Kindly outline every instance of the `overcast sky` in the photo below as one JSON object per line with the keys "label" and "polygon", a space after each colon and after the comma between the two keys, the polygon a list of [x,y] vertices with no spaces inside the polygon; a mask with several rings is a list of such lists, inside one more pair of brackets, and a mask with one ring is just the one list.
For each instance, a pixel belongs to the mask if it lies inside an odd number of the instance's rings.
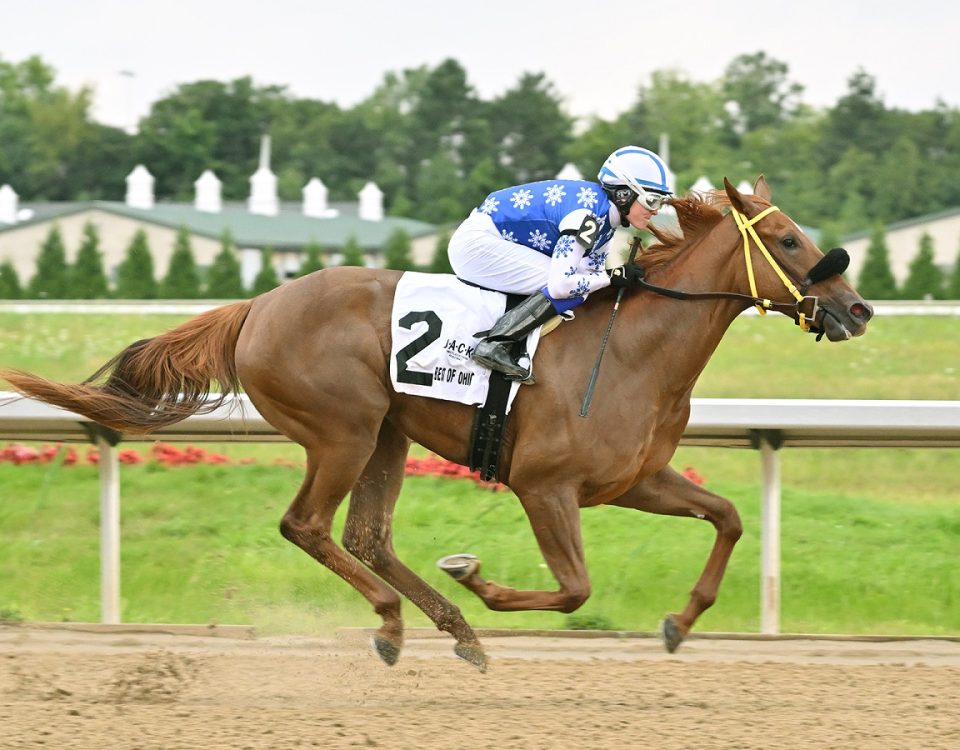
{"label": "overcast sky", "polygon": [[0,58],[14,63],[36,53],[57,70],[58,82],[72,87],[90,83],[96,90],[94,117],[109,124],[126,127],[147,112],[152,102],[170,93],[177,84],[203,79],[226,81],[250,74],[257,84],[282,84],[295,95],[351,106],[372,93],[386,72],[438,63],[449,56],[461,61],[480,96],[490,98],[509,89],[523,72],[545,72],[573,115],[612,117],[628,107],[653,70],[672,66],[698,81],[714,81],[736,55],[762,50],[789,65],[791,79],[805,86],[804,102],[817,106],[831,105],[846,91],[848,78],[860,67],[875,77],[879,94],[888,106],[916,110],[932,108],[939,99],[960,107],[960,10],[945,0],[851,2],[820,0],[715,3],[702,0],[655,3],[644,0],[429,2],[278,0],[254,2],[246,0],[35,0],[17,5],[0,1]]}

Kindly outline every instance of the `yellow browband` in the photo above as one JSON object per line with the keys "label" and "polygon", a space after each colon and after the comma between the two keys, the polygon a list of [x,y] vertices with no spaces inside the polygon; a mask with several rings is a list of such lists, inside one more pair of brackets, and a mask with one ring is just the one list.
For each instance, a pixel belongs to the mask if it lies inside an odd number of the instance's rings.
{"label": "yellow browband", "polygon": [[[749,237],[753,238],[755,243],[788,290],[798,302],[804,299],[798,290],[766,248],[754,229],[754,225],[771,213],[780,210],[775,206],[770,206],[751,219],[733,208],[731,210],[743,239],[743,245],[748,279],[752,297],[758,297],[750,249]],[[773,306],[770,299],[763,299],[761,303],[757,303],[756,306],[761,315],[765,315],[767,309]],[[798,323],[802,331],[809,331],[809,324],[804,314],[798,310]]]}

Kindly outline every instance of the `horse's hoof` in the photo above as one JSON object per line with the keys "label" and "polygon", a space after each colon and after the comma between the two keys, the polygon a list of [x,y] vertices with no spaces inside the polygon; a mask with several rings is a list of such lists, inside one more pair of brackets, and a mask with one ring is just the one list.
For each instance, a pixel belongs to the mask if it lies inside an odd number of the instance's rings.
{"label": "horse's hoof", "polygon": [[485,654],[480,643],[476,641],[468,643],[458,642],[454,648],[455,655],[473,665],[482,673],[487,672],[487,662]]}
{"label": "horse's hoof", "polygon": [[437,566],[448,574],[457,581],[461,581],[469,576],[474,574],[480,570],[480,562],[477,557],[471,554],[461,553],[446,556],[437,561]]}
{"label": "horse's hoof", "polygon": [[395,665],[400,655],[401,646],[387,639],[381,635],[378,634],[373,636],[371,640],[373,648],[382,660],[389,666]]}
{"label": "horse's hoof", "polygon": [[661,625],[661,634],[666,648],[669,653],[674,653],[684,639],[684,635],[672,617],[668,615],[663,621]]}

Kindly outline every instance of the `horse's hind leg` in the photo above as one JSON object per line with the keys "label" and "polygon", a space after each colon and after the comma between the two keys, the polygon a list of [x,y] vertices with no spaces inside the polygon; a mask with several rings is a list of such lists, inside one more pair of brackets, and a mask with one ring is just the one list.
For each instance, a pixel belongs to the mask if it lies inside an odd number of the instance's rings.
{"label": "horse's hind leg", "polygon": [[[398,594],[364,567],[352,556],[335,543],[330,533],[334,514],[353,483],[369,453],[369,448],[358,455],[355,445],[337,448],[307,449],[307,474],[298,494],[281,521],[280,528],[282,535],[346,581],[363,595],[383,619],[383,624],[378,632],[379,637],[398,643],[402,642],[401,602]],[[399,651],[395,652],[392,660],[381,651],[381,657],[389,664],[394,664]]]}
{"label": "horse's hind leg", "polygon": [[668,614],[663,623],[663,635],[666,647],[672,653],[681,643],[698,617],[715,602],[718,590],[731,554],[742,533],[742,524],[736,509],[728,500],[706,490],[683,477],[668,466],[648,478],[608,504],[662,515],[689,516],[707,520],[716,528],[716,538],[705,567],[691,593],[689,602],[681,614]]}
{"label": "horse's hind leg", "polygon": [[440,566],[460,583],[482,599],[488,608],[497,611],[546,610],[569,613],[577,609],[590,596],[590,584],[584,556],[577,499],[573,492],[566,492],[553,488],[548,495],[542,492],[524,492],[519,496],[544,559],[559,584],[559,590],[554,591],[514,589],[482,578],[479,574],[479,560],[470,560],[460,570],[444,564]]}
{"label": "horse's hind leg", "polygon": [[[392,525],[394,508],[402,485],[406,458],[410,441],[386,420],[381,426],[377,446],[353,488],[344,533],[344,547],[424,612],[436,625],[438,629],[451,633],[457,640],[455,653],[485,672],[486,658],[473,630],[467,623],[459,610],[400,561],[396,555],[392,542]],[[395,660],[402,644],[402,638],[382,632],[373,639],[376,649],[386,661]]]}

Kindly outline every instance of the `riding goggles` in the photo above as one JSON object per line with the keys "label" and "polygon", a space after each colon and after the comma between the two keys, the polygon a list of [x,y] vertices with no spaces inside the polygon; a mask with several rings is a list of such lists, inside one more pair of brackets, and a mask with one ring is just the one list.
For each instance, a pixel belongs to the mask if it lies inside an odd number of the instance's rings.
{"label": "riding goggles", "polygon": [[657,211],[663,207],[664,203],[673,196],[667,193],[647,192],[641,188],[637,196],[638,202],[650,211]]}

